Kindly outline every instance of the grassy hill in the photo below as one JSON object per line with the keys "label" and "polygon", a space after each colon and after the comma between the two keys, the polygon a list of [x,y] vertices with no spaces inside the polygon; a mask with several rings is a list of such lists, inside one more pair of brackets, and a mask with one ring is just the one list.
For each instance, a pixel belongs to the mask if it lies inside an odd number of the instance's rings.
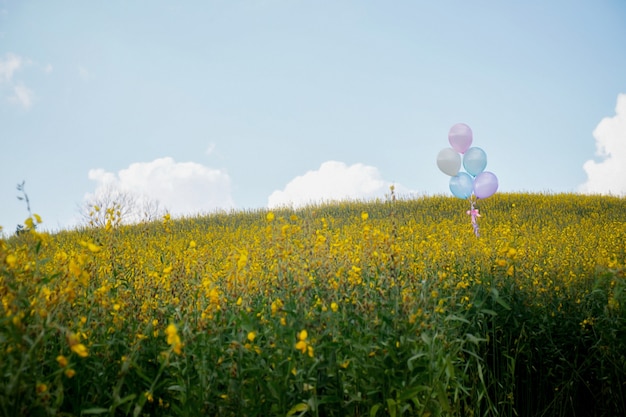
{"label": "grassy hill", "polygon": [[466,201],[447,197],[328,204],[295,210],[232,212],[124,226],[114,210],[108,213],[108,225],[53,234],[37,233],[35,216],[26,232],[0,241],[0,415],[143,415],[288,416],[626,416],[626,243],[626,202],[623,198],[552,194],[498,194],[478,203],[480,237],[474,236]]}

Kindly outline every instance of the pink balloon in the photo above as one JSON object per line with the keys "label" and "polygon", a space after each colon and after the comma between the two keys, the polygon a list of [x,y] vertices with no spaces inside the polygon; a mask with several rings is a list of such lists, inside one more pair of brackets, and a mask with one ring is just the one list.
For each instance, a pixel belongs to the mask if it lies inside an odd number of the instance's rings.
{"label": "pink balloon", "polygon": [[471,128],[467,125],[463,123],[459,123],[452,126],[449,132],[448,136],[449,142],[454,150],[462,154],[466,152],[470,147],[472,143],[473,139],[473,134]]}
{"label": "pink balloon", "polygon": [[474,193],[476,197],[482,199],[487,198],[491,196],[497,191],[498,187],[498,180],[495,174],[491,172],[486,171],[477,175],[474,180]]}

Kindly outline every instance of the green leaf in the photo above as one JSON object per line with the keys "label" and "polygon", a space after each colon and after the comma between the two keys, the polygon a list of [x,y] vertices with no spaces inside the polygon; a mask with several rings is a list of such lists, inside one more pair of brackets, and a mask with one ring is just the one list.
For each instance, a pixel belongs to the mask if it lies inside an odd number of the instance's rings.
{"label": "green leaf", "polygon": [[448,412],[450,411],[450,407],[448,401],[447,395],[446,394],[440,386],[439,386],[437,390],[437,394],[439,401],[440,406],[442,407],[443,411]]}
{"label": "green leaf", "polygon": [[292,407],[286,415],[286,417],[288,417],[292,416],[297,413],[301,412],[305,412],[309,410],[309,405],[306,403],[299,403]]}
{"label": "green leaf", "polygon": [[446,366],[445,370],[446,376],[450,379],[454,379],[455,375],[455,369],[453,364],[450,358],[448,357],[446,360]]}
{"label": "green leaf", "polygon": [[383,404],[377,403],[370,409],[370,417],[374,417],[376,416],[378,411],[382,405]]}
{"label": "green leaf", "polygon": [[429,389],[428,387],[421,385],[419,386],[415,386],[407,388],[401,392],[402,393],[398,396],[398,400],[402,402],[408,401],[413,399],[418,396],[421,392],[428,391]]}
{"label": "green leaf", "polygon": [[413,371],[415,368],[414,362],[419,359],[426,356],[426,353],[418,353],[407,360],[407,364],[409,371]]}
{"label": "green leaf", "polygon": [[477,364],[477,366],[479,378],[483,385],[484,387],[485,383],[482,368],[482,367],[479,361]]}
{"label": "green leaf", "polygon": [[508,303],[507,303],[501,298],[497,298],[496,301],[499,304],[504,308],[507,310],[511,310],[511,308]]}
{"label": "green leaf", "polygon": [[131,394],[123,398],[116,402],[117,407],[118,406],[126,403],[133,400],[136,396],[136,394]]}
{"label": "green leaf", "polygon": [[148,376],[138,367],[136,367],[135,370],[138,376],[149,384],[151,384],[153,380],[154,379]]}
{"label": "green leaf", "polygon": [[464,318],[454,314],[447,316],[445,319],[445,321],[459,321],[468,324],[470,324],[470,321]]}
{"label": "green leaf", "polygon": [[492,294],[495,301],[507,310],[511,310],[511,308],[499,295],[499,291],[495,288],[494,287],[491,291]]}
{"label": "green leaf", "polygon": [[185,392],[186,390],[183,386],[179,385],[174,385],[167,387],[167,390],[172,391]]}
{"label": "green leaf", "polygon": [[81,415],[95,415],[107,413],[109,412],[109,408],[95,407],[94,408],[90,408],[88,409],[82,410]]}
{"label": "green leaf", "polygon": [[393,399],[389,398],[388,400],[387,398],[387,405],[390,417],[396,417],[397,412],[397,408],[396,403]]}
{"label": "green leaf", "polygon": [[487,340],[487,339],[474,336],[473,334],[468,333],[465,335],[468,341],[477,345],[481,342],[486,342]]}

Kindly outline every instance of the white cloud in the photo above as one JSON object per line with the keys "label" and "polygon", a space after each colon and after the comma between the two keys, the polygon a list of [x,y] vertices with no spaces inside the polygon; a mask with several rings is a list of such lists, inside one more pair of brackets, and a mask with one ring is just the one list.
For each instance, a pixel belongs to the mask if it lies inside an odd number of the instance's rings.
{"label": "white cloud", "polygon": [[0,59],[0,82],[5,82],[9,83],[12,81],[13,75],[17,71],[22,67],[24,61],[21,57],[11,53],[7,53],[5,56],[5,59]]}
{"label": "white cloud", "polygon": [[212,155],[214,152],[216,148],[216,144],[213,142],[211,142],[208,146],[205,152],[207,156],[208,155]]}
{"label": "white cloud", "polygon": [[114,190],[117,192],[128,193],[140,200],[158,202],[160,207],[175,215],[193,215],[205,213],[220,209],[229,209],[234,208],[230,187],[230,177],[225,172],[192,162],[175,162],[170,156],[149,162],[142,162],[134,163],[116,173],[108,172],[102,169],[93,169],[89,171],[89,179],[96,181],[97,185],[95,193],[85,195],[85,201],[90,201]]}
{"label": "white cloud", "polygon": [[13,86],[13,95],[9,96],[9,101],[17,104],[21,106],[25,109],[29,109],[32,106],[33,102],[34,95],[33,91],[29,89],[22,84],[18,84]]}
{"label": "white cloud", "polygon": [[11,53],[7,53],[4,59],[0,59],[0,85],[6,85],[2,89],[2,95],[4,95],[6,90],[8,93],[8,101],[19,106],[28,109],[33,106],[34,92],[18,81],[14,81],[14,75],[26,66],[32,64],[30,60]]}
{"label": "white cloud", "polygon": [[328,161],[322,164],[318,170],[309,171],[303,175],[295,178],[288,183],[283,190],[276,190],[268,197],[268,207],[271,208],[287,206],[292,207],[300,207],[310,204],[316,204],[325,202],[345,200],[365,200],[383,198],[389,193],[391,184],[395,186],[395,191],[404,193],[408,191],[405,187],[383,180],[377,168],[359,163],[348,166],[344,162]]}
{"label": "white cloud", "polygon": [[78,67],[78,74],[80,78],[84,81],[89,81],[93,79],[94,75],[85,67],[81,65],[81,66]]}
{"label": "white cloud", "polygon": [[622,195],[626,193],[626,94],[618,94],[615,116],[602,119],[593,132],[596,144],[596,154],[600,157],[600,161],[589,160],[584,163],[583,168],[587,175],[587,181],[579,187],[579,192],[590,193]]}

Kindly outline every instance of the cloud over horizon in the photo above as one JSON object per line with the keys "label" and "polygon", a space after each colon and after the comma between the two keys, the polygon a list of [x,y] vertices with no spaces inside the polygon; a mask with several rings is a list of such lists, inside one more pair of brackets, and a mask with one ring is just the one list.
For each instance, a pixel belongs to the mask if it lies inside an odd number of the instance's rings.
{"label": "cloud over horizon", "polygon": [[268,198],[268,208],[287,207],[299,208],[306,205],[345,200],[365,200],[382,198],[391,191],[389,186],[394,185],[397,192],[405,193],[409,191],[403,186],[382,179],[379,170],[375,167],[357,163],[349,166],[339,161],[328,161],[321,164],[320,169],[308,171],[304,175],[298,176],[291,180],[283,190],[276,190]]}
{"label": "cloud over horizon", "polygon": [[587,181],[578,187],[580,192],[590,194],[605,194],[622,195],[626,194],[626,94],[618,94],[615,110],[615,116],[603,118],[593,132],[596,145],[596,155],[600,157],[600,161],[589,160],[584,163],[583,168],[587,175]]}
{"label": "cloud over horizon", "polygon": [[113,191],[131,194],[135,198],[144,202],[158,202],[160,208],[165,210],[175,216],[200,214],[218,210],[231,209],[235,207],[231,194],[231,181],[229,175],[223,171],[192,162],[175,162],[171,157],[163,157],[150,162],[138,162],[130,164],[128,168],[122,169],[116,173],[108,172],[102,169],[91,169],[88,174],[89,178],[97,183],[94,193],[85,194],[85,201],[100,197]]}

